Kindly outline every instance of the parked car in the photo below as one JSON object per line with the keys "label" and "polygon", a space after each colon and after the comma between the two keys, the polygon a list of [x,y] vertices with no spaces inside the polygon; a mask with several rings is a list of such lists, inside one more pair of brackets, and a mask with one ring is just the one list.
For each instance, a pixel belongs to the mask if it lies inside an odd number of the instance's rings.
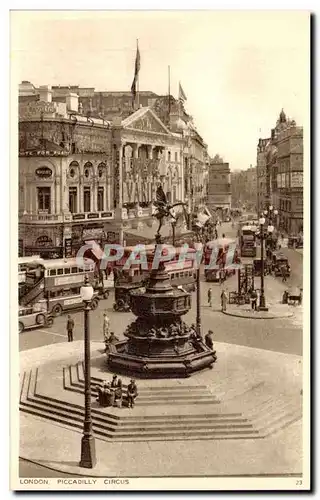
{"label": "parked car", "polygon": [[19,307],[19,333],[20,333],[27,329],[35,328],[43,326],[47,327],[51,327],[53,323],[53,317],[45,311],[33,306],[29,306],[25,307]]}
{"label": "parked car", "polygon": [[288,259],[284,254],[274,252],[272,255],[272,271],[274,274],[274,276],[282,276],[282,269],[285,269],[285,276],[290,277],[291,270]]}

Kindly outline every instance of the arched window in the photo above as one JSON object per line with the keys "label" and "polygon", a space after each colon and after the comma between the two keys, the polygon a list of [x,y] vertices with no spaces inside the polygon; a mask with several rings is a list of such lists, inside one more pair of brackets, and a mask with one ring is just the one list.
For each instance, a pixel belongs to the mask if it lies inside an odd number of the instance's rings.
{"label": "arched window", "polygon": [[84,166],[84,174],[86,178],[89,178],[91,176],[92,172],[92,163],[90,162],[86,162]]}
{"label": "arched window", "polygon": [[104,163],[100,163],[98,166],[98,176],[99,178],[103,178],[105,176],[106,172],[106,164]]}
{"label": "arched window", "polygon": [[79,167],[79,163],[76,161],[72,161],[69,166],[69,174],[70,178],[75,178],[78,172]]}

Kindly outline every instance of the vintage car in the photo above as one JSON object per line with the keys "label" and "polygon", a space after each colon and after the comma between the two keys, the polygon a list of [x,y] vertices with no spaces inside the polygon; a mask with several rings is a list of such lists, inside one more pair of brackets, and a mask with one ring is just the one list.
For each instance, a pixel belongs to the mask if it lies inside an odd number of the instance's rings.
{"label": "vintage car", "polygon": [[[256,276],[260,276],[261,274],[261,259],[254,259],[253,261],[253,265],[254,275]],[[264,275],[270,274],[271,270],[270,261],[269,259],[265,259],[264,262]]]}
{"label": "vintage car", "polygon": [[271,269],[274,274],[274,276],[283,276],[283,272],[284,272],[286,277],[290,277],[291,270],[288,259],[284,254],[275,252],[272,254]]}
{"label": "vintage car", "polygon": [[33,306],[29,306],[25,307],[19,307],[19,333],[23,332],[23,331],[28,329],[35,328],[43,326],[47,327],[51,327],[53,323],[53,317],[45,311]]}
{"label": "vintage car", "polygon": [[299,236],[290,236],[288,239],[288,248],[303,248],[303,237]]}
{"label": "vintage car", "polygon": [[116,284],[115,289],[115,302],[113,306],[114,311],[122,312],[126,312],[130,311],[130,292],[139,288],[143,289],[142,283],[124,283],[122,284]]}

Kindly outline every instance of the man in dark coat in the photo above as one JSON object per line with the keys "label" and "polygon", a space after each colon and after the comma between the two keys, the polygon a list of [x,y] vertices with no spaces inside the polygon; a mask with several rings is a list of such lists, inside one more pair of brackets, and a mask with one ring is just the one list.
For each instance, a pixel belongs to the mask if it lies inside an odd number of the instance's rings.
{"label": "man in dark coat", "polygon": [[68,315],[67,326],[68,343],[73,341],[73,337],[74,321],[71,317],[72,316]]}
{"label": "man in dark coat", "polygon": [[135,381],[136,380],[131,379],[130,383],[127,388],[128,407],[131,408],[133,408],[135,401],[136,398],[138,394],[137,387]]}
{"label": "man in dark coat", "polygon": [[213,350],[213,341],[212,339],[213,331],[209,330],[207,334],[205,336],[205,343],[207,347],[211,350]]}

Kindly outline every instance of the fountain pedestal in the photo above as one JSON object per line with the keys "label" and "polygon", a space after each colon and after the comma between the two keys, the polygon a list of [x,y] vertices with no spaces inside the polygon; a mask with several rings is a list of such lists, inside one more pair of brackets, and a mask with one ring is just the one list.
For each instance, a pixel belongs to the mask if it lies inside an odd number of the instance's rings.
{"label": "fountain pedestal", "polygon": [[181,317],[191,309],[191,297],[188,292],[171,286],[170,278],[164,267],[160,265],[159,269],[152,271],[149,284],[145,292],[135,291],[131,292],[131,310],[138,318],[130,324],[124,334],[128,338],[112,347],[108,357],[108,365],[111,370],[142,377],[154,378],[187,377],[196,371],[211,367],[216,360],[215,351],[210,350],[196,334],[195,330],[182,321]]}

